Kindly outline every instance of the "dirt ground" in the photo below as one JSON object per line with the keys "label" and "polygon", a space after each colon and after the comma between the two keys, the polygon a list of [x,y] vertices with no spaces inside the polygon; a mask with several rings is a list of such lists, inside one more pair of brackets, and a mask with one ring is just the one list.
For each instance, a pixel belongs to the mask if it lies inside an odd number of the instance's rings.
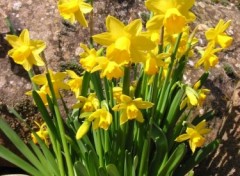
{"label": "dirt ground", "polygon": [[[24,136],[29,131],[22,124],[15,120],[13,116],[7,111],[7,106],[14,107],[19,110],[29,123],[39,118],[36,108],[32,104],[31,100],[24,93],[31,89],[31,84],[25,71],[19,66],[13,63],[11,59],[7,57],[7,53],[9,46],[4,39],[5,35],[10,31],[5,22],[6,15],[13,23],[14,29],[18,32],[25,28],[29,29],[32,38],[44,40],[47,44],[45,54],[50,67],[54,70],[60,70],[65,66],[71,66],[78,62],[80,50],[79,43],[88,43],[89,31],[77,25],[70,25],[61,19],[57,10],[57,0],[44,0],[40,1],[28,0],[0,0],[0,116],[10,122],[12,126],[20,135]],[[240,3],[237,1],[227,1],[223,0],[215,1],[206,0],[198,1],[197,0],[193,9],[197,16],[197,20],[196,24],[200,24],[200,32],[215,25],[221,17],[225,20],[232,19],[232,24],[228,32],[234,39],[233,45],[227,50],[220,54],[220,63],[217,68],[213,69],[211,74],[205,86],[212,91],[208,99],[207,103],[202,111],[209,109],[215,109],[215,117],[210,124],[213,130],[209,139],[217,138],[221,139],[221,144],[217,151],[206,160],[203,161],[200,166],[196,168],[195,176],[240,176],[240,162],[238,162],[239,155],[240,127],[240,80],[240,34],[239,30],[240,26],[240,12],[238,8]],[[114,16],[126,22],[126,21],[144,16],[143,0],[130,1],[104,0],[95,0],[94,5],[94,33],[98,33],[105,30],[105,17],[109,14]],[[192,82],[200,73],[196,72],[190,63],[186,75],[186,81]],[[0,133],[0,143],[12,147]],[[8,165],[5,161],[0,160],[0,167]],[[204,46],[205,42],[203,39],[199,41],[200,45]]]}

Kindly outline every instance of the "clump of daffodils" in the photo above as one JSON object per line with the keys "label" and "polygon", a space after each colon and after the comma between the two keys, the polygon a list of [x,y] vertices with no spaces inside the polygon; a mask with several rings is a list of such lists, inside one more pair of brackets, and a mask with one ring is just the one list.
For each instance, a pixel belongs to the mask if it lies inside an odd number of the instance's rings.
{"label": "clump of daffodils", "polygon": [[[192,85],[186,84],[183,79],[186,64],[194,55],[193,49],[197,44],[198,40],[195,36],[197,29],[192,30],[189,25],[196,18],[191,9],[194,4],[195,0],[146,0],[145,5],[151,15],[144,27],[141,19],[135,19],[126,24],[109,14],[106,19],[106,32],[90,36],[91,45],[79,44],[83,51],[80,55],[79,63],[85,71],[79,75],[72,70],[66,70],[62,72],[56,72],[48,68],[45,64],[42,53],[46,46],[43,41],[30,39],[28,30],[24,29],[20,35],[7,35],[6,39],[12,47],[8,54],[17,64],[21,64],[29,74],[34,87],[28,94],[33,96],[35,102],[43,116],[44,123],[39,125],[39,131],[32,135],[32,139],[35,144],[39,143],[38,135],[52,151],[59,167],[65,168],[68,175],[72,176],[79,171],[78,167],[82,169],[80,174],[97,175],[107,174],[114,175],[160,175],[164,176],[177,174],[184,175],[202,160],[197,155],[205,157],[217,147],[217,141],[206,144],[205,135],[211,131],[207,126],[208,117],[212,116],[211,111],[206,115],[194,116],[192,112],[203,105],[210,91],[203,86],[211,69],[217,65],[220,59],[217,54],[231,45],[233,38],[225,33],[231,22],[220,19],[219,23],[205,32],[205,36],[208,43],[200,52],[201,56],[195,64],[195,69],[203,68],[206,72]],[[61,16],[73,24],[77,22],[84,27],[88,27],[88,19],[84,15],[93,12],[94,1],[86,2],[82,0],[59,0],[58,7]],[[76,101],[69,110],[61,90],[71,91]],[[32,74],[33,65],[46,67],[45,73],[37,75]],[[67,115],[64,119],[58,104],[61,100]],[[186,155],[188,148],[186,144],[190,146],[192,155]],[[93,21],[89,21],[91,33],[93,28]],[[63,169],[58,171],[65,175]],[[97,44],[99,49],[94,48]]]}

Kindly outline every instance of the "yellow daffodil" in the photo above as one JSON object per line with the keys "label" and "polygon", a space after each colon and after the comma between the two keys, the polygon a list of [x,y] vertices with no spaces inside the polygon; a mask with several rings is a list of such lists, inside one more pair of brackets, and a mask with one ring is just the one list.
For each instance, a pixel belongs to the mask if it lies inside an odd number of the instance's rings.
{"label": "yellow daffodil", "polygon": [[210,92],[210,90],[208,89],[202,89],[198,88],[201,86],[201,82],[200,80],[196,82],[193,87],[195,91],[196,90],[198,94],[198,106],[202,107],[203,104],[207,97],[207,94],[211,93]]}
{"label": "yellow daffodil", "polygon": [[84,14],[91,12],[93,8],[92,7],[90,4],[86,3],[82,0],[59,0],[58,4],[58,8],[61,16],[65,19],[71,21],[69,22],[73,23],[76,21],[78,21],[82,26],[87,27],[88,25],[88,24],[85,18]]}
{"label": "yellow daffodil", "polygon": [[205,35],[208,41],[214,45],[218,44],[219,45],[223,48],[226,48],[230,46],[233,40],[233,38],[229,36],[225,33],[226,29],[230,26],[231,22],[230,20],[225,23],[224,20],[221,19],[218,24],[217,24],[215,28],[209,28],[205,33]]}
{"label": "yellow daffodil", "polygon": [[[40,138],[41,139],[42,139],[48,147],[50,144],[49,136],[46,123],[44,123],[41,125],[35,121],[35,124],[39,127],[39,131],[36,132],[36,133]],[[33,142],[36,144],[38,143],[37,140],[37,139],[33,133],[31,133],[31,137]]]}
{"label": "yellow daffodil", "polygon": [[185,27],[187,23],[192,21],[195,19],[195,15],[191,12],[189,11],[190,9],[194,4],[194,0],[181,0],[183,1],[175,0],[147,0],[145,3],[146,7],[150,10],[154,12],[154,16],[147,22],[147,29],[150,30],[160,30],[163,25],[166,29],[166,32],[170,34],[174,34],[182,32],[183,28]]}
{"label": "yellow daffodil", "polygon": [[99,101],[96,97],[95,93],[90,93],[87,98],[82,96],[77,97],[77,98],[79,101],[78,103],[73,106],[73,108],[81,108],[81,112],[92,112],[96,111],[99,107],[100,105]]}
{"label": "yellow daffodil", "polygon": [[187,105],[190,109],[193,106],[197,106],[201,107],[203,104],[207,97],[207,94],[211,91],[208,89],[199,89],[201,83],[200,82],[199,80],[193,87],[194,88],[192,88],[188,86],[185,89],[186,95],[187,97],[183,99],[183,100],[180,105],[180,109],[182,109]]}
{"label": "yellow daffodil", "polygon": [[79,140],[88,132],[91,125],[91,122],[87,120],[85,120],[81,125],[77,131],[76,135],[76,139]]}
{"label": "yellow daffodil", "polygon": [[155,44],[149,39],[141,34],[142,28],[142,23],[140,19],[135,20],[125,26],[122,22],[112,16],[108,16],[106,19],[106,24],[107,32],[100,34],[94,35],[93,38],[94,41],[104,46],[108,46],[113,45],[114,49],[111,50],[116,52],[116,50],[123,52],[124,52],[125,56],[127,52],[128,56],[127,59],[130,57],[132,62],[140,62],[145,59],[144,58],[145,52],[154,48]]}
{"label": "yellow daffodil", "polygon": [[[56,98],[60,98],[59,90],[62,89],[64,89],[68,90],[69,88],[69,87],[64,81],[65,77],[66,79],[67,73],[65,72],[56,72],[56,73],[51,70],[49,70],[50,77],[52,82],[54,91],[56,95]],[[45,72],[44,74],[36,75],[33,78],[32,76],[32,81],[36,84],[38,85],[45,86],[45,90],[51,97],[50,91],[47,80]]]}
{"label": "yellow daffodil", "polygon": [[142,114],[140,110],[140,109],[144,109],[151,108],[153,105],[153,103],[145,101],[142,101],[142,98],[137,98],[133,100],[132,98],[126,95],[122,94],[120,98],[121,100],[121,102],[113,107],[112,109],[115,111],[121,111],[120,122],[121,125],[128,121],[128,120],[132,120],[134,119],[141,123],[144,122],[144,119]]}
{"label": "yellow daffodil", "polygon": [[14,62],[23,66],[26,71],[28,71],[34,66],[32,65],[42,66],[45,64],[40,56],[40,53],[45,49],[46,45],[43,41],[39,40],[30,40],[29,33],[30,32],[26,29],[24,29],[21,33],[19,37],[15,35],[6,35],[6,39],[13,48],[12,49],[8,51],[8,55],[12,58],[13,58]]}
{"label": "yellow daffodil", "polygon": [[80,93],[82,86],[83,77],[82,76],[78,76],[74,71],[70,70],[66,70],[67,74],[70,76],[70,80],[67,83],[69,86],[71,90],[72,91],[74,92],[76,97],[78,97]]}
{"label": "yellow daffodil", "polygon": [[189,140],[189,145],[193,153],[194,153],[197,147],[201,147],[203,146],[205,142],[205,137],[204,139],[203,135],[208,134],[211,130],[207,128],[206,129],[207,124],[205,120],[203,120],[197,125],[196,126],[188,124],[191,126],[186,128],[186,133],[179,136],[174,140],[177,142],[182,142],[188,140]]}
{"label": "yellow daffodil", "polygon": [[223,49],[219,48],[214,49],[214,47],[213,43],[209,43],[206,49],[204,50],[206,51],[200,51],[201,57],[197,62],[195,65],[195,67],[198,67],[203,64],[204,66],[205,71],[208,71],[210,68],[215,66],[218,62],[218,58],[215,54],[215,53],[220,51]]}
{"label": "yellow daffodil", "polygon": [[[42,100],[45,106],[48,106],[47,95],[48,93],[49,95],[49,90],[46,85],[43,86],[39,89],[41,90],[36,90],[36,91]],[[32,91],[29,91],[24,94],[31,96],[32,96]],[[35,102],[34,102],[35,104],[37,103]]]}
{"label": "yellow daffodil", "polygon": [[144,69],[145,73],[147,73],[149,75],[153,75],[157,73],[159,69],[159,68],[163,68],[168,66],[168,63],[163,60],[171,55],[167,53],[162,53],[157,55],[157,54],[153,52],[149,52],[147,55],[146,60],[144,65]]}
{"label": "yellow daffodil", "polygon": [[130,58],[129,51],[127,50],[122,50],[116,49],[114,44],[113,44],[109,46],[108,45],[106,52],[106,57],[110,60],[115,62],[120,65],[126,65],[130,62]]}
{"label": "yellow daffodil", "polygon": [[102,58],[98,60],[98,64],[97,66],[93,68],[91,72],[95,72],[96,71],[101,70],[100,76],[101,78],[105,77],[109,80],[111,80],[113,78],[119,78],[123,76],[123,71],[121,67],[122,66],[118,64],[114,61],[109,60],[108,58]]}
{"label": "yellow daffodil", "polygon": [[105,130],[108,130],[109,126],[112,122],[112,114],[107,110],[105,109],[107,108],[101,108],[103,109],[98,109],[90,115],[87,119],[89,121],[93,122],[93,129],[95,130],[99,128],[101,128]]}
{"label": "yellow daffodil", "polygon": [[[179,59],[187,52],[188,48],[188,44],[190,44],[189,42],[191,42],[191,46],[192,45],[196,44],[198,41],[198,39],[192,36],[192,37],[191,41],[189,41],[190,34],[189,36],[190,27],[188,26],[187,26],[183,28],[181,39],[179,43],[178,50],[176,54],[176,58]],[[169,53],[173,52],[174,47],[179,36],[178,34],[169,35],[169,34],[165,32],[164,35],[164,46],[168,48],[169,48],[168,51]],[[188,56],[189,56],[193,55],[193,51],[191,50],[189,51],[188,52]],[[196,32],[195,30],[194,33]],[[192,35],[194,35],[193,33]]]}
{"label": "yellow daffodil", "polygon": [[84,52],[80,54],[80,63],[81,65],[86,71],[91,72],[93,68],[97,65],[98,62],[97,61],[102,58],[105,58],[101,56],[98,56],[101,54],[99,53],[94,48],[90,49],[85,45],[84,44],[80,44],[81,48],[85,51]]}
{"label": "yellow daffodil", "polygon": [[105,130],[108,130],[109,127],[112,122],[112,114],[105,108],[101,108],[103,109],[98,109],[94,112],[93,112],[87,117],[86,118],[82,124],[79,128],[76,134],[76,139],[80,140],[84,135],[88,132],[91,125],[92,123],[92,127],[94,131],[95,130],[99,128],[101,128]]}

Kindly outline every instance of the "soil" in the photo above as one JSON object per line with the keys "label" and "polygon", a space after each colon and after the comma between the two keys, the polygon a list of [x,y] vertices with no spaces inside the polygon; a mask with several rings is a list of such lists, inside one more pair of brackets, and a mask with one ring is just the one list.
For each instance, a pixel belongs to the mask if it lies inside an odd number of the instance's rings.
{"label": "soil", "polygon": [[[28,140],[29,136],[29,131],[24,124],[19,121],[9,112],[8,108],[13,107],[17,110],[27,123],[31,126],[35,127],[34,121],[39,121],[40,117],[30,97],[24,94],[31,89],[31,84],[27,74],[21,66],[15,64],[11,59],[7,57],[7,51],[11,48],[4,39],[5,35],[10,32],[5,20],[6,15],[10,19],[16,32],[26,28],[30,31],[31,38],[44,40],[47,44],[45,54],[50,67],[54,70],[61,70],[67,67],[75,67],[78,62],[81,49],[78,43],[88,43],[89,30],[77,25],[71,25],[60,18],[57,8],[57,0],[44,0],[40,1],[28,0],[0,0],[0,104],[0,116],[9,122],[11,126],[24,140]],[[216,0],[214,1],[206,0],[196,1],[193,10],[197,16],[197,20],[194,25],[199,24],[200,32],[203,32],[206,28],[215,26],[219,19],[232,20],[232,24],[228,32],[234,39],[233,45],[219,55],[220,62],[216,69],[211,70],[211,74],[205,85],[211,92],[206,104],[199,112],[201,113],[209,109],[215,109],[215,117],[210,123],[210,127],[213,129],[210,136],[208,136],[209,140],[217,138],[221,139],[221,143],[217,151],[210,156],[199,165],[195,170],[195,175],[200,176],[205,175],[210,176],[235,176],[240,175],[239,151],[240,131],[239,123],[240,121],[240,61],[240,34],[238,31],[240,27],[240,12],[238,8],[240,3],[235,0],[230,1],[222,0]],[[99,33],[105,30],[105,17],[109,14],[114,16],[125,22],[140,17],[144,20],[145,10],[142,0],[130,0],[126,1],[120,0],[94,0],[94,33]],[[202,72],[194,69],[190,62],[185,77],[185,82],[192,82],[196,80]],[[3,144],[9,148],[15,150],[6,138],[0,132],[0,144]],[[10,164],[0,159],[0,175],[3,174],[3,166],[10,167]],[[199,47],[206,44],[202,33],[200,36]],[[40,68],[39,72],[43,71]]]}

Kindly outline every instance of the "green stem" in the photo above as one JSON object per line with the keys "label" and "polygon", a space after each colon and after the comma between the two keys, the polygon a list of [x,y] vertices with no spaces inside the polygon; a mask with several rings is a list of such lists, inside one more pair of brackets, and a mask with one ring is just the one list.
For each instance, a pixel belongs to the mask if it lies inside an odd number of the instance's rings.
{"label": "green stem", "polygon": [[34,69],[30,69],[28,72],[29,77],[31,81],[33,88],[33,90],[37,91],[38,90],[39,90],[38,84],[37,86],[32,80],[32,78],[35,74],[33,70]]}
{"label": "green stem", "polygon": [[6,19],[5,17],[6,23],[10,31],[10,34],[12,34],[16,35],[16,32],[12,23],[9,17],[7,15]]}
{"label": "green stem", "polygon": [[149,158],[147,156],[149,153],[149,141],[146,139],[145,138],[143,146],[143,150],[140,163],[139,174],[140,176],[147,175],[148,169],[148,162]]}
{"label": "green stem", "polygon": [[130,69],[127,65],[124,69],[123,85],[123,92],[122,90],[123,94],[128,95],[129,95],[130,81]]}
{"label": "green stem", "polygon": [[168,96],[167,88],[171,82],[170,80],[170,76],[171,76],[174,63],[174,62],[176,58],[177,51],[181,40],[182,33],[180,33],[175,44],[173,52],[171,56],[171,62],[168,68],[168,71],[162,87],[159,99],[158,107],[157,108],[157,112],[158,110],[160,114],[159,115],[159,124],[161,123],[162,117],[166,106],[166,102],[167,100],[166,96]]}
{"label": "green stem", "polygon": [[100,167],[103,167],[104,165],[103,156],[102,145],[101,141],[100,130],[99,132],[100,129],[96,130],[93,131],[95,146],[95,148],[97,152],[99,157],[99,161]]}
{"label": "green stem", "polygon": [[89,72],[85,72],[83,78],[83,80],[82,85],[83,85],[81,90],[81,94],[79,95],[86,97],[88,93],[90,81],[91,74]]}
{"label": "green stem", "polygon": [[54,110],[56,114],[57,122],[60,134],[60,135],[62,142],[64,152],[66,160],[68,171],[68,176],[74,176],[73,166],[70,155],[69,150],[65,136],[65,132],[63,124],[63,120],[61,116],[59,108],[56,97],[51,80],[49,73],[49,71],[46,75],[48,82],[52,97],[53,105],[54,103]]}
{"label": "green stem", "polygon": [[57,148],[55,152],[57,158],[60,171],[61,176],[65,176],[65,174],[64,167],[62,166],[64,166],[62,157],[61,148],[59,142],[57,142],[56,146],[57,144]]}
{"label": "green stem", "polygon": [[104,96],[102,86],[101,79],[99,75],[99,72],[95,72],[91,74],[91,78],[94,88],[95,91],[98,98],[100,102],[104,100]]}
{"label": "green stem", "polygon": [[147,80],[147,76],[143,70],[143,75],[141,87],[141,91],[140,95],[145,101],[146,97],[146,90]]}

